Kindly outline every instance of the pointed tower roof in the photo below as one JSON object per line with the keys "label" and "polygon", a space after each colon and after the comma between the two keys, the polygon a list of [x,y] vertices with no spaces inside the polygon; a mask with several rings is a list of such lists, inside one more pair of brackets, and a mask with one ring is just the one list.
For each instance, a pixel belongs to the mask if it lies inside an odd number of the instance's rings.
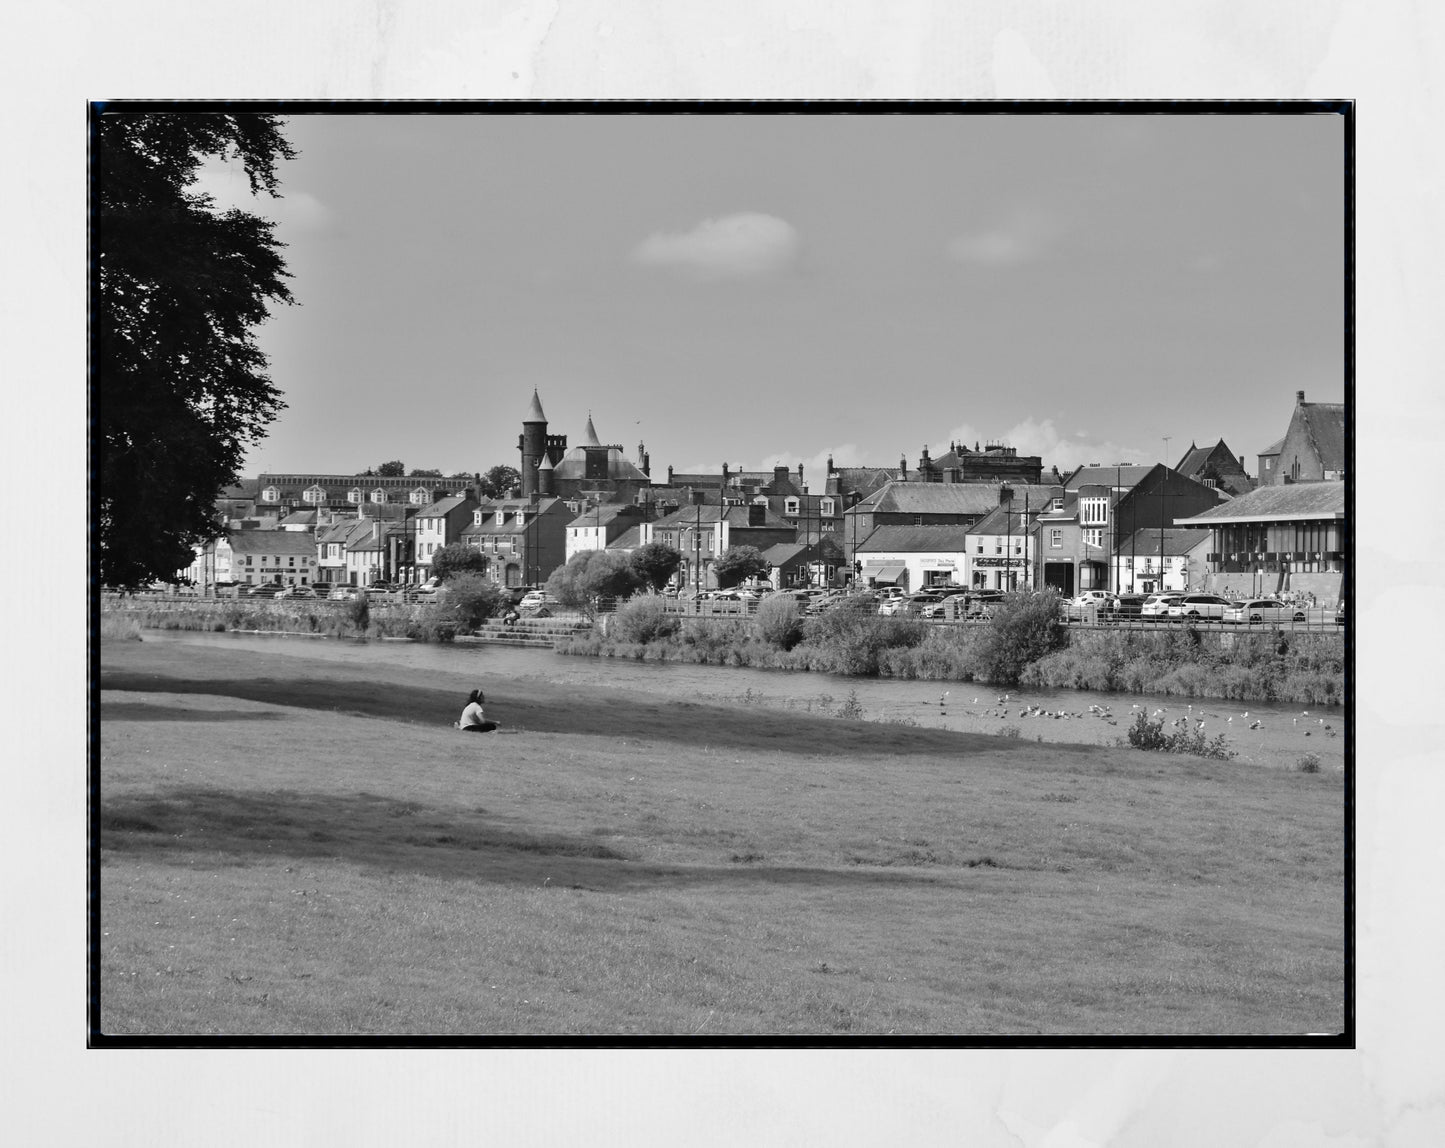
{"label": "pointed tower roof", "polygon": [[554,470],[554,466],[549,456],[544,454],[541,461],[537,467],[538,471],[549,471]]}
{"label": "pointed tower roof", "polygon": [[590,412],[589,413],[584,433],[583,446],[602,446],[595,430]]}
{"label": "pointed tower roof", "polygon": [[529,412],[522,422],[527,423],[545,423],[548,421],[542,409],[537,391],[534,388],[534,392]]}

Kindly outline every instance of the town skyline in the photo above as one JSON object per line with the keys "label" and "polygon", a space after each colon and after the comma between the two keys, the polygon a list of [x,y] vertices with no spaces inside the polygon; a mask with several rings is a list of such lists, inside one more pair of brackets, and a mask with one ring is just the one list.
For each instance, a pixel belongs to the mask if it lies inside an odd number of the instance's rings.
{"label": "town skyline", "polygon": [[300,115],[285,127],[300,156],[281,167],[281,200],[237,195],[234,174],[209,170],[199,188],[277,221],[297,302],[260,327],[259,341],[288,404],[241,473],[355,473],[393,459],[450,474],[516,464],[518,426],[536,389],[553,430],[579,443],[590,416],[602,441],[650,453],[654,473],[774,467],[891,466],[960,445],[1002,443],[1066,472],[1083,463],[1176,463],[1191,445],[1223,440],[1251,468],[1303,389],[1311,401],[1344,402],[1343,124],[1332,115],[427,115]]}

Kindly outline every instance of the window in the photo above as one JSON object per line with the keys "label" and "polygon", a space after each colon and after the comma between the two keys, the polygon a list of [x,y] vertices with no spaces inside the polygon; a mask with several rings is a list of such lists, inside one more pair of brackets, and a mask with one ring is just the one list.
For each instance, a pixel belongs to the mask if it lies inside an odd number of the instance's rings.
{"label": "window", "polygon": [[994,551],[995,555],[1003,554],[1003,539],[1000,537],[995,537],[994,542]]}
{"label": "window", "polygon": [[262,493],[262,500],[266,502],[278,502],[280,497],[280,493],[278,488],[274,486],[268,486]]}
{"label": "window", "polygon": [[1064,507],[1064,498],[1061,496],[1057,496],[1052,499],[1050,509],[1053,511],[1062,511]]}
{"label": "window", "polygon": [[1102,546],[1102,529],[1098,528],[1089,528],[1082,531],[1083,541],[1087,546],[1096,547]]}
{"label": "window", "polygon": [[1213,478],[1204,478],[1200,480],[1203,486],[1210,488],[1217,488],[1217,480]]}
{"label": "window", "polygon": [[362,500],[362,493],[360,487],[355,487],[348,491],[347,499],[350,504],[359,504]]}
{"label": "window", "polygon": [[253,556],[248,555],[245,559],[245,564],[248,568],[253,565]]}
{"label": "window", "polygon": [[290,556],[292,557],[288,557],[288,567],[294,568],[295,564],[295,560],[294,556]]}
{"label": "window", "polygon": [[423,505],[428,501],[427,497],[427,493],[424,488],[417,488],[411,492],[409,497],[412,504],[419,505]]}
{"label": "window", "polygon": [[1102,497],[1088,497],[1080,500],[1080,521],[1082,525],[1102,525],[1107,522],[1107,499]]}
{"label": "window", "polygon": [[504,525],[506,515],[504,509],[498,509],[495,516],[495,524],[499,526]]}
{"label": "window", "polygon": [[387,493],[383,488],[378,488],[371,491],[370,498],[373,503],[381,504],[387,502]]}
{"label": "window", "polygon": [[800,500],[795,497],[786,497],[784,504],[784,514],[796,516],[800,510]]}
{"label": "window", "polygon": [[984,549],[984,542],[982,537],[979,537],[976,541],[976,553],[982,556]]}
{"label": "window", "polygon": [[326,491],[318,485],[314,485],[303,492],[303,501],[314,505],[326,501]]}
{"label": "window", "polygon": [[1050,530],[1050,547],[1056,549],[1062,548],[1063,543],[1062,539],[1063,533],[1062,529],[1056,528]]}
{"label": "window", "polygon": [[823,498],[820,502],[819,506],[820,510],[820,515],[824,517],[831,517],[835,514],[834,501],[830,498]]}
{"label": "window", "polygon": [[473,524],[478,526],[482,524],[483,514],[481,510],[475,510],[473,514]]}

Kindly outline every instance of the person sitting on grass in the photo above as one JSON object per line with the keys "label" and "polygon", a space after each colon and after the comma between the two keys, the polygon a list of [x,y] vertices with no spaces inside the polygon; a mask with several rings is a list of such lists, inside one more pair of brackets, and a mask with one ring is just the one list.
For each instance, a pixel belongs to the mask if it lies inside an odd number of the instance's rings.
{"label": "person sitting on grass", "polygon": [[457,725],[459,729],[469,732],[490,732],[498,729],[498,723],[486,719],[483,710],[484,694],[479,690],[472,690],[469,696],[468,702]]}

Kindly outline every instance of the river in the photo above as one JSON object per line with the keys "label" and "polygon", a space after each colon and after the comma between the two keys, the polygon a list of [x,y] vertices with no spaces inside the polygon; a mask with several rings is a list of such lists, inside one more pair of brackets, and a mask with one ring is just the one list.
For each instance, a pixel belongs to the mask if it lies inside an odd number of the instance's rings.
{"label": "river", "polygon": [[676,697],[718,705],[764,706],[825,714],[849,710],[867,720],[992,733],[1015,727],[1026,739],[1089,744],[1110,744],[1122,736],[1139,708],[1167,719],[1203,720],[1205,737],[1224,736],[1226,746],[1248,763],[1292,766],[1307,752],[1318,755],[1322,770],[1343,768],[1345,717],[1342,709],[1069,690],[998,689],[975,683],[948,683],[844,677],[838,675],[569,656],[542,649],[471,643],[431,644],[392,640],[348,640],[293,636],[146,630],[144,641],[230,649],[254,649],[358,667],[380,665],[459,674],[484,686],[488,681],[540,682],[589,690],[606,689]]}

